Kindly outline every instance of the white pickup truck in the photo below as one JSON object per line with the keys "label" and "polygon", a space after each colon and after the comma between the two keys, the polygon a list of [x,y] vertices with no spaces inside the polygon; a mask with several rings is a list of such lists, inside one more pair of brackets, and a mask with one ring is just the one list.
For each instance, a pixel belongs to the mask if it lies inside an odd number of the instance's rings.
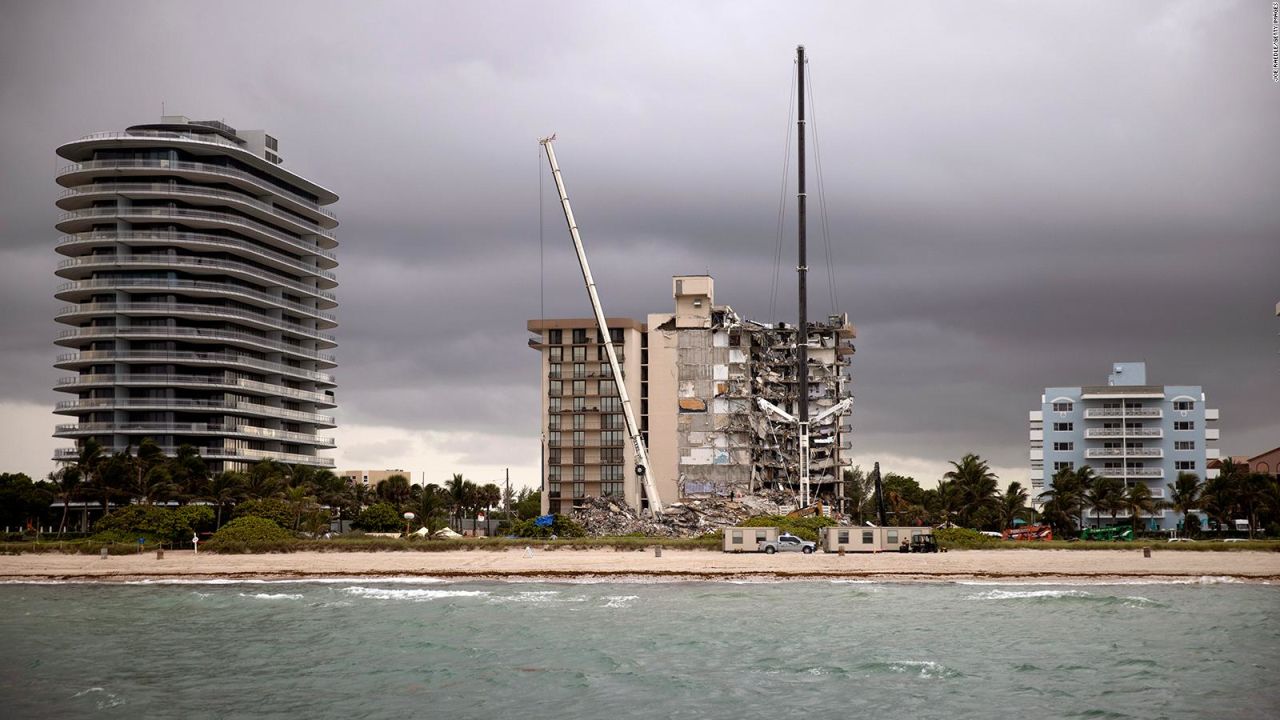
{"label": "white pickup truck", "polygon": [[800,552],[806,554],[811,554],[816,551],[817,544],[810,541],[805,541],[793,535],[784,533],[775,541],[763,541],[758,543],[758,551],[768,554],[773,554],[779,552]]}

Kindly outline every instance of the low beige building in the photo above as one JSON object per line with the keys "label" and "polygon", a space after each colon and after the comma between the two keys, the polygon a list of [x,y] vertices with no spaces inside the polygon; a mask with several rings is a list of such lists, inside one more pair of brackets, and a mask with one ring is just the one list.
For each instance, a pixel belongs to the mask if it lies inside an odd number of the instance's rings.
{"label": "low beige building", "polygon": [[341,470],[336,475],[345,478],[354,484],[361,485],[372,491],[376,489],[377,485],[391,476],[400,475],[411,481],[411,472],[398,469],[389,469],[385,470]]}

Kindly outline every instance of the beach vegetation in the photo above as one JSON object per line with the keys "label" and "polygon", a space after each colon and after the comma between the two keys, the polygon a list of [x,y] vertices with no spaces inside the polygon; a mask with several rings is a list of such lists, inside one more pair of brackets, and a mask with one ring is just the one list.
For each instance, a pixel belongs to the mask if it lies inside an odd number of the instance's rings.
{"label": "beach vegetation", "polygon": [[582,538],[586,536],[586,531],[582,526],[564,514],[556,514],[551,526],[546,527],[537,525],[534,519],[516,521],[511,524],[507,531],[511,535],[522,538],[547,538],[554,536],[561,538]]}
{"label": "beach vegetation", "polygon": [[817,542],[820,528],[832,526],[837,524],[833,518],[820,516],[812,517],[793,518],[782,515],[759,515],[748,518],[740,524],[744,527],[778,527],[781,532],[789,533],[807,541]]}
{"label": "beach vegetation", "polygon": [[233,519],[213,534],[206,547],[213,551],[234,551],[240,548],[268,546],[277,544],[286,545],[295,537],[293,533],[281,527],[273,521],[265,518],[252,516],[244,516]]}
{"label": "beach vegetation", "polygon": [[294,509],[289,503],[281,499],[254,499],[241,502],[235,507],[234,518],[249,517],[257,517],[267,519],[272,521],[282,528],[292,528],[294,521]]}
{"label": "beach vegetation", "polygon": [[369,532],[394,532],[404,529],[404,520],[396,506],[383,502],[369,506],[360,512],[353,523],[353,527]]}
{"label": "beach vegetation", "polygon": [[938,528],[933,531],[934,536],[940,548],[951,550],[956,549],[988,549],[1014,545],[1010,543],[1006,543],[1000,539],[985,535],[981,532],[970,528],[955,527],[953,528]]}
{"label": "beach vegetation", "polygon": [[149,542],[175,545],[189,543],[192,536],[212,530],[215,522],[215,514],[212,508],[202,505],[187,505],[174,508],[151,505],[132,505],[115,509],[94,524],[95,539],[99,541],[116,542],[120,541],[135,542],[140,536]]}

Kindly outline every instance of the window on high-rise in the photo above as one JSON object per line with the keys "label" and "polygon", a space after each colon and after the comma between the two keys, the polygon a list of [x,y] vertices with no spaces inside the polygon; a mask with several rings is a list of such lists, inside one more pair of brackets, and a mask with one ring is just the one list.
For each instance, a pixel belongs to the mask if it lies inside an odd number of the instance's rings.
{"label": "window on high-rise", "polygon": [[1174,446],[1174,450],[1195,450],[1195,441],[1175,441]]}
{"label": "window on high-rise", "polygon": [[549,329],[547,332],[547,342],[551,345],[558,345],[563,343],[563,332],[559,329]]}
{"label": "window on high-rise", "polygon": [[1175,411],[1189,411],[1194,409],[1194,401],[1186,400],[1181,400],[1177,401],[1174,401],[1173,405]]}
{"label": "window on high-rise", "polygon": [[1073,409],[1073,403],[1069,401],[1059,401],[1053,403],[1053,411],[1058,412],[1071,412]]}
{"label": "window on high-rise", "polygon": [[1069,432],[1073,430],[1073,422],[1054,422],[1053,425],[1053,430],[1060,432]]}
{"label": "window on high-rise", "polygon": [[574,347],[571,349],[572,359],[573,362],[584,362],[586,358],[586,351],[585,347]]}
{"label": "window on high-rise", "polygon": [[572,341],[574,345],[587,343],[587,329],[578,328],[572,330]]}
{"label": "window on high-rise", "polygon": [[1056,451],[1074,451],[1074,442],[1055,442],[1053,445],[1053,449]]}
{"label": "window on high-rise", "polygon": [[1179,471],[1193,471],[1196,469],[1196,465],[1195,461],[1186,461],[1180,460],[1175,462],[1175,469]]}
{"label": "window on high-rise", "polygon": [[1174,421],[1174,430],[1179,431],[1187,431],[1196,429],[1194,421]]}

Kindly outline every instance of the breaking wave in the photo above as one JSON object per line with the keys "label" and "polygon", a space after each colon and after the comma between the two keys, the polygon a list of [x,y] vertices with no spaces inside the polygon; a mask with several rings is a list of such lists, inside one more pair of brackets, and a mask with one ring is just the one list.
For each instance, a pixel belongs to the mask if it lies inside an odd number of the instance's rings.
{"label": "breaking wave", "polygon": [[414,589],[399,589],[355,586],[344,588],[344,591],[354,596],[383,600],[401,600],[426,601],[454,597],[483,597],[491,594],[487,591],[456,590]]}

